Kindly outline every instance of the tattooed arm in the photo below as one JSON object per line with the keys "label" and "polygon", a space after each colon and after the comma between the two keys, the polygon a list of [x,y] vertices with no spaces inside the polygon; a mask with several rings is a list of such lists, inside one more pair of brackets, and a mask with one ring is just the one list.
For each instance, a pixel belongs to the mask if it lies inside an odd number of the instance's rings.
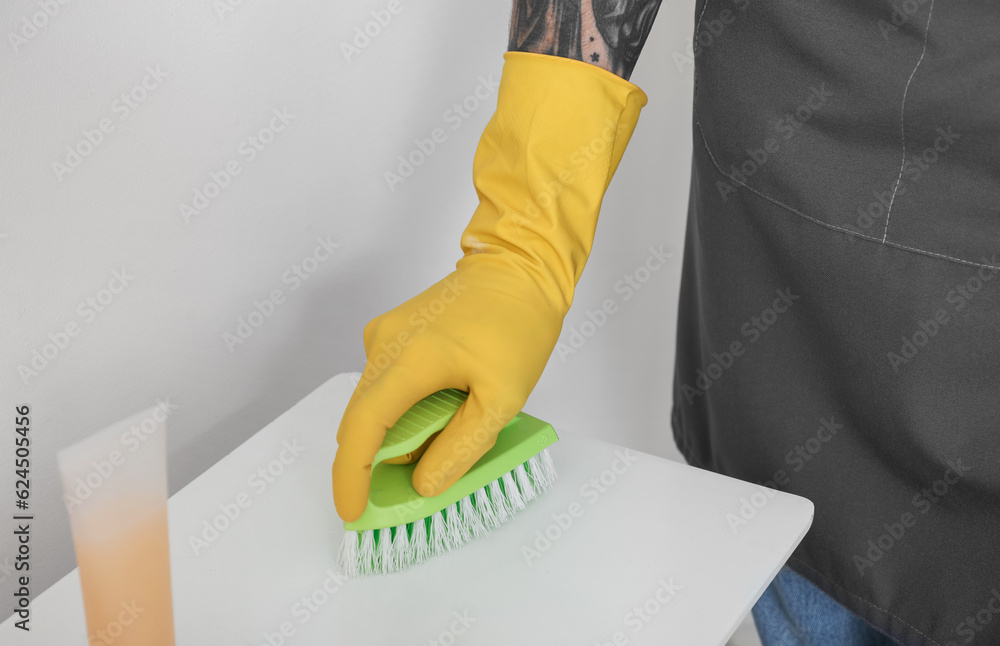
{"label": "tattooed arm", "polygon": [[514,0],[510,29],[509,50],[549,54],[590,62],[628,80],[648,35],[660,4],[660,0]]}

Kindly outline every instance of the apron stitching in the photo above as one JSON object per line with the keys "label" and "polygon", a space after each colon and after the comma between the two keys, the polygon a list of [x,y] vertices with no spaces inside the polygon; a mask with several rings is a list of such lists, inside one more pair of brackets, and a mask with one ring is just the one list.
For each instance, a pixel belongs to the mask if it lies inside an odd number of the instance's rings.
{"label": "apron stitching", "polygon": [[890,241],[882,242],[879,238],[859,233],[812,217],[778,200],[767,195],[724,171],[719,165],[707,143],[700,121],[696,119],[696,123],[701,133],[702,143],[714,166],[720,174],[759,196],[801,217],[821,226],[867,240],[883,244],[887,246],[909,251],[929,256],[936,257],[971,266],[993,270],[1000,270],[1000,265],[993,265],[986,263],[980,263],[927,250],[908,246]]}
{"label": "apron stitching", "polygon": [[886,242],[889,220],[895,196],[897,193],[906,159],[905,118],[905,104],[908,90],[917,70],[922,62],[926,52],[930,25],[934,2],[932,0],[929,9],[927,22],[925,28],[923,45],[921,55],[911,73],[905,87],[902,99],[900,121],[900,126],[902,145],[902,158],[898,176],[890,201],[886,218],[882,243]]}
{"label": "apron stitching", "polygon": [[699,119],[696,119],[703,145],[711,160],[719,173],[731,180],[763,198],[776,204],[795,214],[820,225],[872,241],[879,242],[879,238],[859,233],[833,224],[827,223],[812,217],[766,194],[725,172],[718,163],[714,155],[708,145],[707,140]]}
{"label": "apron stitching", "polygon": [[885,245],[915,252],[927,255],[951,260],[955,262],[977,267],[993,270],[1000,270],[1000,266],[991,265],[986,263],[978,263],[963,259],[953,257],[942,254],[907,246],[898,243],[888,242],[884,242]]}
{"label": "apron stitching", "polygon": [[[699,32],[703,17],[709,3],[709,0],[705,0],[697,20],[692,40],[692,46],[694,45],[694,41],[697,37]],[[697,90],[698,81],[697,68],[697,64],[695,64],[693,74],[694,78],[693,83],[693,105],[697,106],[697,99],[698,95]]]}
{"label": "apron stitching", "polygon": [[794,560],[803,566],[807,568],[836,587],[842,590],[853,597],[874,608],[883,612],[899,621],[904,625],[913,630],[925,638],[934,646],[940,646],[940,644],[924,633],[901,618],[882,608],[868,601],[862,597],[848,590],[834,581],[830,579],[798,557],[792,556],[789,560]]}

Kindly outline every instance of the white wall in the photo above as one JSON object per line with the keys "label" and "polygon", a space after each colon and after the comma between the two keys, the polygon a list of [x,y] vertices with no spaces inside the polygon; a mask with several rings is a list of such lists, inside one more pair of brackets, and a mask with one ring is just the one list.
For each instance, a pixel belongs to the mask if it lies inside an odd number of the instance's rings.
{"label": "white wall", "polygon": [[[0,373],[0,499],[6,518],[13,498],[12,448],[14,405],[29,404],[33,412],[33,589],[38,593],[73,567],[74,557],[55,464],[56,450],[166,397],[179,408],[169,418],[170,488],[174,492],[331,376],[363,368],[362,328],[366,322],[450,272],[460,254],[459,237],[475,206],[470,167],[477,140],[496,103],[493,97],[453,129],[444,112],[474,92],[482,77],[499,79],[507,35],[510,2],[399,2],[403,10],[349,62],[340,47],[388,1],[297,4],[245,0],[220,15],[225,0],[184,3],[142,1],[95,3],[16,0],[0,8],[0,13],[0,214],[0,322],[3,369]],[[694,2],[665,3],[633,78],[651,98],[605,202],[594,251],[566,323],[563,341],[608,297],[619,301],[620,310],[566,362],[555,356],[525,409],[557,426],[676,458],[669,428],[675,317],[690,162],[691,65],[674,60],[688,51]],[[438,126],[448,138],[410,178],[390,191],[382,174]],[[254,334],[231,352],[222,337],[276,288],[286,299]],[[626,303],[614,283],[643,265],[650,245],[662,245],[675,255]],[[179,206],[232,161],[240,170],[203,211],[185,220]],[[298,290],[282,277],[314,252],[319,237],[339,245]],[[239,148],[271,120],[275,109],[295,116],[253,160]],[[75,323],[78,332],[35,376],[18,373],[59,331]],[[0,598],[12,598],[10,520],[0,538]],[[103,126],[106,131],[74,170],[53,169],[75,147]],[[118,272],[126,272],[128,284],[99,313],[88,305]],[[59,11],[34,32],[25,26],[48,2]],[[138,99],[131,108],[119,97],[132,93]]]}

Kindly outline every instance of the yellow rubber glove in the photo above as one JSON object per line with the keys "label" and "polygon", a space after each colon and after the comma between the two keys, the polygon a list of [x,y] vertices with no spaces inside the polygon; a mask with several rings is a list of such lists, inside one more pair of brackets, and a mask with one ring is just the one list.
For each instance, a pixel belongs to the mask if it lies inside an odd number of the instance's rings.
{"label": "yellow rubber glove", "polygon": [[556,344],[591,247],[603,197],[648,97],[633,83],[588,63],[550,55],[507,51],[499,86],[497,108],[481,138],[473,162],[473,180],[480,202],[460,241],[464,254],[451,274],[410,300],[371,321],[363,330],[367,366],[341,421],[337,437],[339,447],[332,469],[334,499],[339,515],[346,521],[356,520],[367,506],[372,460],[390,426],[413,404],[435,391],[450,387],[468,391],[470,396],[446,428],[427,447],[413,473],[413,485],[422,496],[436,496],[460,478],[494,444],[498,432],[518,413],[536,384]]}

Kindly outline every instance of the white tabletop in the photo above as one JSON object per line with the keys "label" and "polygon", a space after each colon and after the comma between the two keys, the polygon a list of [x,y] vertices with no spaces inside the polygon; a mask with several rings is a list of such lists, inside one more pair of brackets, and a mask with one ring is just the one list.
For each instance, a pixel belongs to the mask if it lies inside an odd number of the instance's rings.
{"label": "white tabletop", "polygon": [[[560,476],[554,488],[488,537],[400,574],[346,581],[336,575],[336,554],[344,530],[331,502],[330,465],[336,449],[335,431],[357,378],[357,373],[335,376],[173,496],[168,503],[177,644],[186,646],[364,644],[565,645],[681,644],[688,646],[723,645],[809,528],[813,507],[807,500],[606,443],[580,438],[550,419],[562,439],[550,449]],[[87,643],[78,572],[74,570],[34,600],[31,633],[13,629],[13,617],[0,626],[0,641],[6,644],[70,645]],[[203,533],[214,518],[224,531]],[[226,526],[224,508],[234,517]]]}

